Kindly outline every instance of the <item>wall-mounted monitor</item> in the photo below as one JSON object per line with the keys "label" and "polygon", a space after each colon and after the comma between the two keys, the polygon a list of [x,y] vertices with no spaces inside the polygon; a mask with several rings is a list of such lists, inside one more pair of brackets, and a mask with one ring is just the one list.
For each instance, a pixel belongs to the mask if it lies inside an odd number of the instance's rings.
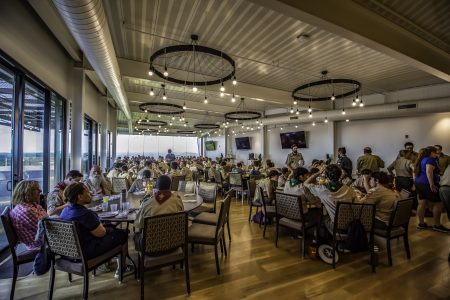
{"label": "wall-mounted monitor", "polygon": [[300,148],[307,148],[306,141],[305,131],[297,131],[299,132],[294,132],[280,133],[280,136],[282,149],[287,149],[291,148],[292,145],[295,144]]}
{"label": "wall-mounted monitor", "polygon": [[249,137],[238,137],[240,138],[235,138],[236,148],[238,150],[250,150],[251,148],[250,140]]}
{"label": "wall-mounted monitor", "polygon": [[216,150],[216,145],[214,141],[205,141],[205,147],[206,151],[212,151]]}

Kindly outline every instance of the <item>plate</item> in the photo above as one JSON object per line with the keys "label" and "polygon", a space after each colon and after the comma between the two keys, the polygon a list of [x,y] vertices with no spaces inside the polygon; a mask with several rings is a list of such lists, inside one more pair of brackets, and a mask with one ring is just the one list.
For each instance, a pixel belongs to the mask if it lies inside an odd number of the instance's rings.
{"label": "plate", "polygon": [[183,203],[195,203],[198,201],[196,200],[182,200]]}
{"label": "plate", "polygon": [[192,193],[190,194],[184,194],[184,197],[192,197],[197,195],[193,193]]}
{"label": "plate", "polygon": [[108,218],[117,216],[119,212],[103,212],[101,213],[100,213],[97,215],[101,218]]}
{"label": "plate", "polygon": [[95,212],[103,211],[102,210],[102,206],[100,205],[96,205],[98,206],[90,207],[89,209]]}
{"label": "plate", "polygon": [[[319,246],[318,251],[319,256],[324,262],[328,264],[332,264],[332,257],[333,249],[330,245],[324,244],[323,244]],[[339,256],[337,251],[336,250],[335,257],[335,263],[337,263],[339,259]]]}

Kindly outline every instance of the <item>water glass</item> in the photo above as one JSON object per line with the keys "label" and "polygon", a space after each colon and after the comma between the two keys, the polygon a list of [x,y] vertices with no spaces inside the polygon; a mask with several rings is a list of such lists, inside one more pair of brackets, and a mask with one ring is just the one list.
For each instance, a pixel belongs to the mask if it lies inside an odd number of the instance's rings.
{"label": "water glass", "polygon": [[111,212],[117,212],[118,210],[118,204],[113,204],[109,205],[111,206]]}
{"label": "water glass", "polygon": [[128,202],[123,202],[122,205],[121,209],[123,212],[128,213],[130,208],[130,203]]}
{"label": "water glass", "polygon": [[103,196],[103,202],[108,202],[109,200],[109,196]]}
{"label": "water glass", "polygon": [[107,212],[108,210],[108,204],[109,206],[108,202],[102,202],[102,210],[103,212]]}

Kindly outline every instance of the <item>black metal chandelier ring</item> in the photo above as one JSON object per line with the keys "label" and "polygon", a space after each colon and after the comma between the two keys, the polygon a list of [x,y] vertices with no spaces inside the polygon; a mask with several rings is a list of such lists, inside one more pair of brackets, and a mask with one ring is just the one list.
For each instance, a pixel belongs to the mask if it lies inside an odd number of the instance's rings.
{"label": "black metal chandelier ring", "polygon": [[178,130],[177,133],[184,134],[194,134],[195,132],[191,130]]}
{"label": "black metal chandelier ring", "polygon": [[[178,45],[170,46],[160,49],[150,56],[150,70],[161,78],[171,82],[183,85],[207,86],[212,85],[219,84],[231,79],[235,74],[235,62],[230,56],[225,53],[215,49],[203,46],[191,44],[184,45]],[[218,79],[205,81],[191,81],[178,79],[170,76],[164,76],[164,74],[155,67],[155,60],[159,58],[168,54],[175,53],[179,52],[197,52],[212,55],[224,60],[230,64],[232,68],[231,72],[223,77]]]}
{"label": "black metal chandelier ring", "polygon": [[140,110],[149,113],[167,115],[179,115],[184,113],[185,111],[182,106],[170,103],[158,102],[154,102],[150,103],[144,103],[139,105]]}
{"label": "black metal chandelier ring", "polygon": [[201,129],[216,129],[220,128],[220,126],[216,124],[204,123],[200,123],[202,124],[198,124],[194,125],[194,128]]}
{"label": "black metal chandelier ring", "polygon": [[261,118],[261,113],[253,111],[233,111],[235,112],[230,112],[225,114],[224,116],[226,119],[242,121],[249,120],[253,120]]}
{"label": "black metal chandelier ring", "polygon": [[168,125],[168,123],[164,121],[156,120],[142,119],[137,122],[137,125],[143,125],[153,127],[160,126],[164,126]]}
{"label": "black metal chandelier ring", "polygon": [[137,132],[148,133],[154,133],[158,132],[158,130],[149,128],[145,128],[140,127],[133,129]]}
{"label": "black metal chandelier ring", "polygon": [[355,94],[359,92],[361,88],[361,83],[355,80],[349,79],[326,79],[317,81],[305,84],[300,86],[293,90],[292,95],[293,99],[301,101],[323,101],[330,100],[330,96],[324,97],[320,96],[315,98],[314,95],[304,96],[299,96],[295,94],[301,91],[306,91],[312,87],[319,86],[326,86],[336,84],[347,84],[353,87],[350,91],[343,93],[344,92],[339,93],[339,89],[335,88],[333,92],[336,99],[343,98]]}

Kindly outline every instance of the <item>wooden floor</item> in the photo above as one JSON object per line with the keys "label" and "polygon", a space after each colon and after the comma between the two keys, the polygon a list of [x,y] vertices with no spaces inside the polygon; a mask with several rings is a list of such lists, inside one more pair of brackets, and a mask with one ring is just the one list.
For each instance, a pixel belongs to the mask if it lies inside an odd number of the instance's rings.
{"label": "wooden floor", "polygon": [[[232,241],[229,245],[230,256],[221,258],[222,275],[216,276],[213,252],[210,247],[200,245],[190,258],[191,284],[192,293],[189,297],[185,291],[184,272],[179,269],[166,268],[146,274],[145,299],[152,299],[300,299],[397,299],[450,299],[450,268],[447,260],[450,250],[450,236],[429,230],[420,231],[415,228],[415,218],[411,218],[410,239],[412,257],[411,261],[406,259],[402,241],[393,241],[394,267],[388,267],[385,252],[380,252],[379,265],[375,274],[371,273],[367,254],[347,254],[341,259],[335,271],[326,263],[301,258],[299,252],[299,241],[291,238],[288,234],[283,234],[279,242],[279,248],[275,248],[273,241],[273,226],[269,227],[266,238],[262,239],[262,231],[257,224],[247,222],[248,206],[233,201],[231,211]],[[139,283],[129,275],[120,286],[112,273],[103,273],[90,280],[90,299],[139,299]],[[16,299],[46,299],[48,283],[48,275],[38,277],[31,275],[18,280],[16,287]],[[69,284],[66,274],[57,272],[54,299],[80,299],[82,291],[82,278],[75,276],[73,282]],[[0,299],[6,299],[9,295],[11,280],[0,280]]]}

